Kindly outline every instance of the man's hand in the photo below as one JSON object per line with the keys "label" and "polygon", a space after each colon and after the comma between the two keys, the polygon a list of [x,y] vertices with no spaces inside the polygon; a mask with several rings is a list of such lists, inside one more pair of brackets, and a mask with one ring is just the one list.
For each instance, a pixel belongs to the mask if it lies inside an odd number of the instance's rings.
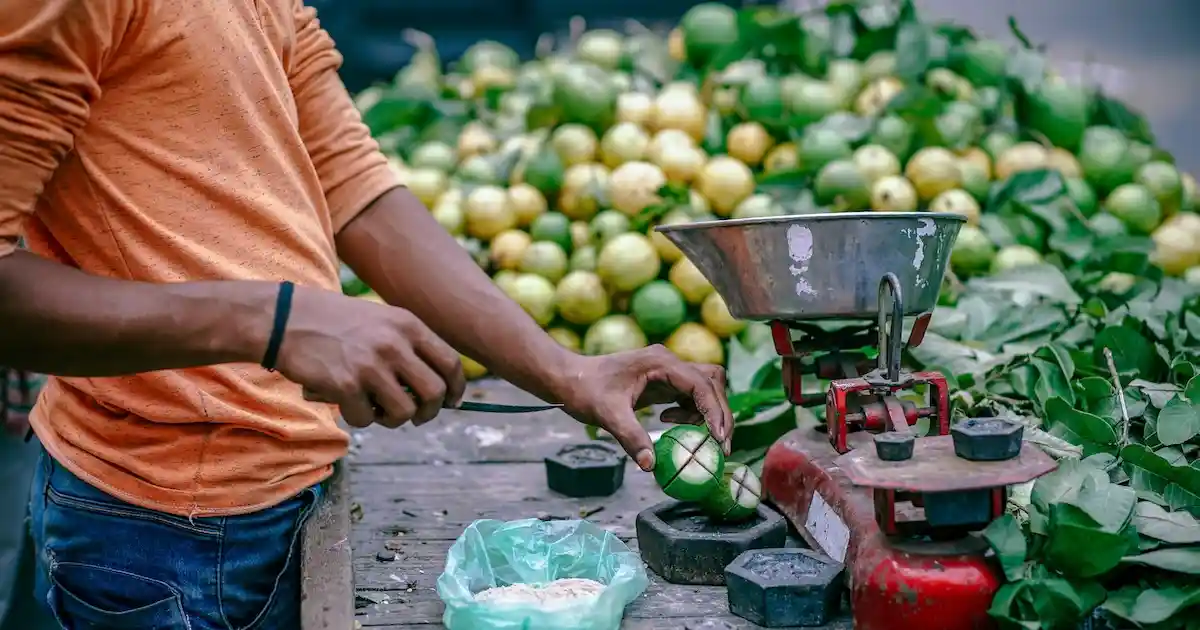
{"label": "man's hand", "polygon": [[706,424],[714,438],[721,442],[728,455],[733,428],[731,414],[726,397],[724,371],[720,366],[686,363],[659,344],[647,348],[597,357],[581,357],[566,391],[561,392],[560,397],[566,409],[580,421],[603,428],[613,435],[644,471],[651,471],[654,467],[653,443],[635,415],[635,409],[657,404],[678,403],[677,407],[665,410],[660,418],[666,423]]}
{"label": "man's hand", "polygon": [[465,392],[465,381],[458,353],[409,311],[331,292],[297,287],[278,361],[279,371],[322,399],[338,404],[347,423],[355,427],[366,427],[375,422],[393,429],[410,421],[418,426],[433,419],[444,406],[458,406]]}

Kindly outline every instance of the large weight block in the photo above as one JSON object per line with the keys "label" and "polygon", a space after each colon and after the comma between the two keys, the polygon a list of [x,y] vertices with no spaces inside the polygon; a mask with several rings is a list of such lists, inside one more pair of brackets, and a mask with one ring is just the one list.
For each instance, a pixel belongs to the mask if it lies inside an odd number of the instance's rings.
{"label": "large weight block", "polygon": [[578,498],[607,496],[616,492],[623,484],[626,460],[626,455],[613,446],[597,441],[567,446],[545,459],[547,484],[550,489],[566,496]]}
{"label": "large weight block", "polygon": [[730,611],[738,616],[764,627],[821,626],[833,619],[839,610],[845,584],[843,565],[817,552],[806,549],[753,549],[742,554],[726,568],[726,578]]}
{"label": "large weight block", "polygon": [[666,581],[677,584],[702,585],[723,585],[725,581],[725,568],[742,553],[752,549],[783,547],[787,536],[786,520],[780,515],[764,505],[760,505],[755,516],[743,522],[729,523],[709,519],[698,505],[670,500],[660,503],[640,512],[635,520],[639,549],[646,564]]}

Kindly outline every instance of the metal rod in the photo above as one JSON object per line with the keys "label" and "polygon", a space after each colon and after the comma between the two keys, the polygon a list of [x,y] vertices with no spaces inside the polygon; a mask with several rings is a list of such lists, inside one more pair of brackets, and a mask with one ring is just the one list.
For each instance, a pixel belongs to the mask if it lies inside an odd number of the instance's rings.
{"label": "metal rod", "polygon": [[[903,325],[903,298],[899,280],[895,274],[889,272],[882,277],[879,284],[878,297],[878,341],[879,347],[878,368],[885,372],[888,380],[894,382],[899,379],[902,342],[901,336]],[[890,297],[891,323],[890,329],[886,326],[888,318],[888,301]]]}
{"label": "metal rod", "polygon": [[[864,424],[867,418],[867,414],[861,412],[850,412],[845,415],[845,419],[848,424]],[[937,416],[938,412],[937,407],[920,407],[915,410],[915,418],[931,418]]]}

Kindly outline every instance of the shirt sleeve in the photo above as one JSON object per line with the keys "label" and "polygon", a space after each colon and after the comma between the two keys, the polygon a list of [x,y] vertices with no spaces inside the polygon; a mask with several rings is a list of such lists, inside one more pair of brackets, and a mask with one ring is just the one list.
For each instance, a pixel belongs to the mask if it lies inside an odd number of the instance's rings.
{"label": "shirt sleeve", "polygon": [[294,5],[297,34],[289,70],[289,79],[298,109],[301,135],[318,174],[330,211],[334,233],[338,232],[383,193],[402,184],[367,128],[337,72],[343,62],[331,38],[318,21],[315,9],[305,6],[302,0],[296,0]]}
{"label": "shirt sleeve", "polygon": [[75,136],[85,126],[91,106],[100,96],[100,77],[108,53],[113,50],[132,14],[134,0],[0,0],[0,258],[15,251],[26,216],[33,212],[39,197],[61,161],[72,150]]}

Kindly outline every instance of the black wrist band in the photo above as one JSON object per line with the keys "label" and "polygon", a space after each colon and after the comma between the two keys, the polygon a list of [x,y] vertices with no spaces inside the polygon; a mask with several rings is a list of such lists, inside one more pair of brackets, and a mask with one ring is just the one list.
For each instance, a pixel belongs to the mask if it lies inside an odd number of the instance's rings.
{"label": "black wrist band", "polygon": [[294,288],[293,282],[288,281],[280,282],[280,286],[277,298],[273,326],[261,365],[268,370],[274,371],[290,313]]}

